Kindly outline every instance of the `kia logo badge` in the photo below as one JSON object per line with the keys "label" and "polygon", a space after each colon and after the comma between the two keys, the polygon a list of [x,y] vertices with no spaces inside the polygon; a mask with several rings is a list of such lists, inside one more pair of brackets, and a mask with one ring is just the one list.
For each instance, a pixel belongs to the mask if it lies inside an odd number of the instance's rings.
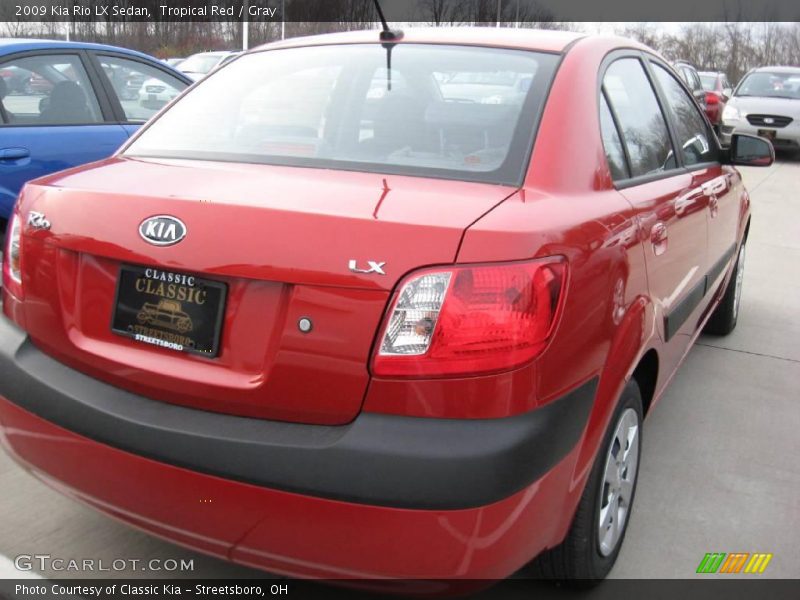
{"label": "kia logo badge", "polygon": [[185,224],[180,220],[175,217],[167,215],[157,215],[146,219],[139,225],[139,235],[146,241],[151,244],[159,246],[168,246],[173,245],[179,242],[186,236],[187,230]]}

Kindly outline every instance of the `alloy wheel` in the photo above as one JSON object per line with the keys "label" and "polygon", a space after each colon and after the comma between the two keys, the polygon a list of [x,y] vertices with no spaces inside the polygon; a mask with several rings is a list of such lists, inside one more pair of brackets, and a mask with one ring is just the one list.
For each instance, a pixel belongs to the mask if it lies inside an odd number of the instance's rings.
{"label": "alloy wheel", "polygon": [[635,479],[638,472],[639,442],[639,420],[635,409],[629,408],[623,412],[618,421],[608,450],[599,501],[598,535],[599,551],[602,556],[609,556],[618,544],[627,522],[633,497]]}

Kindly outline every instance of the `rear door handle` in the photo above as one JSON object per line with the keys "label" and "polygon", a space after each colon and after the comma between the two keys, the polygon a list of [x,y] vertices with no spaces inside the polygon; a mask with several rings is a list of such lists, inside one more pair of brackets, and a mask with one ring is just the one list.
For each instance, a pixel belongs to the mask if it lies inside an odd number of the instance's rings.
{"label": "rear door handle", "polygon": [[704,198],[704,194],[702,190],[697,188],[678,198],[675,202],[675,211],[678,217],[681,217],[689,214],[696,205]]}
{"label": "rear door handle", "polygon": [[30,157],[30,150],[26,148],[18,147],[13,147],[7,148],[0,149],[0,160],[17,160],[26,158]]}
{"label": "rear door handle", "polygon": [[710,196],[714,195],[718,195],[723,193],[727,190],[728,186],[727,181],[724,177],[719,177],[707,182],[703,183],[701,187],[703,193]]}

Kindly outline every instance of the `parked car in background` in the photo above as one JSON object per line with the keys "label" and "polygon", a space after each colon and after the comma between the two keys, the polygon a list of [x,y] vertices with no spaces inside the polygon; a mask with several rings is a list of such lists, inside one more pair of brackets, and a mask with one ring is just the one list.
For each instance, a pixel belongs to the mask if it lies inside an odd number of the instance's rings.
{"label": "parked car in background", "polygon": [[141,107],[150,110],[159,110],[179,95],[182,90],[172,86],[158,78],[150,78],[143,82],[137,93],[137,98]]}
{"label": "parked car in background", "polygon": [[179,64],[177,68],[183,73],[195,81],[199,80],[208,75],[211,71],[236,57],[241,52],[227,51],[217,51],[213,52],[204,52],[195,54],[189,57]]}
{"label": "parked car in background", "polygon": [[12,39],[1,39],[0,44],[0,173],[0,228],[4,229],[16,197],[25,182],[40,176],[110,156],[145,121],[161,107],[150,107],[140,103],[140,89],[146,81],[157,81],[174,96],[190,84],[191,79],[161,62],[142,53],[111,46],[57,41]]}
{"label": "parked car in background", "polygon": [[706,113],[710,121],[718,132],[721,124],[722,112],[727,101],[730,97],[732,93],[732,88],[725,73],[705,71],[699,73],[702,86],[706,93]]}
{"label": "parked car in background", "polygon": [[127,101],[138,99],[139,91],[145,80],[144,74],[115,64],[104,64],[103,70],[113,86],[116,93],[120,100]]}
{"label": "parked car in background", "polygon": [[[20,197],[8,237],[0,325],[0,421],[5,429],[4,448],[58,490],[146,531],[247,565],[300,577],[369,579],[389,591],[393,579],[495,579],[509,576],[536,556],[541,577],[598,581],[609,573],[620,551],[635,497],[644,416],[656,405],[700,331],[726,335],[737,325],[751,203],[734,164],[770,165],[775,155],[766,139],[735,135],[730,151],[722,149],[701,110],[671,67],[649,49],[632,41],[562,32],[490,28],[412,29],[391,46],[374,30],[295,39],[253,50],[192,87],[111,158],[28,184]],[[446,591],[397,583],[397,591]],[[678,491],[695,482],[672,482]]]}
{"label": "parked car in background", "polygon": [[744,76],[735,89],[722,114],[721,138],[727,144],[735,133],[746,133],[768,138],[777,149],[800,151],[800,67],[772,66],[752,69]]}
{"label": "parked car in background", "polygon": [[45,95],[50,93],[54,87],[54,83],[49,79],[36,72],[32,72],[27,85],[26,91],[33,95]]}
{"label": "parked car in background", "polygon": [[706,93],[704,89],[697,69],[691,64],[685,61],[680,60],[673,63],[673,67],[687,85],[698,103],[705,111],[707,107]]}
{"label": "parked car in background", "polygon": [[2,79],[8,93],[23,93],[30,90],[30,81],[32,74],[30,71],[13,66],[0,68],[0,79]]}
{"label": "parked car in background", "polygon": [[163,62],[170,66],[174,68],[177,68],[179,64],[186,60],[185,58],[165,58],[167,59],[162,59]]}

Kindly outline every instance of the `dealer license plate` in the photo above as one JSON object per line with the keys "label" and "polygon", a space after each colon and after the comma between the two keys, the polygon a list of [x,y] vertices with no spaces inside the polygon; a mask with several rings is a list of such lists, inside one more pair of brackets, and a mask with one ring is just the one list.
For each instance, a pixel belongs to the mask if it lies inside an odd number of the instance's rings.
{"label": "dealer license plate", "polygon": [[215,357],[218,353],[227,289],[227,284],[188,274],[168,271],[153,267],[125,265],[120,267],[112,326],[112,331],[140,342],[176,351],[200,354],[207,357]]}

